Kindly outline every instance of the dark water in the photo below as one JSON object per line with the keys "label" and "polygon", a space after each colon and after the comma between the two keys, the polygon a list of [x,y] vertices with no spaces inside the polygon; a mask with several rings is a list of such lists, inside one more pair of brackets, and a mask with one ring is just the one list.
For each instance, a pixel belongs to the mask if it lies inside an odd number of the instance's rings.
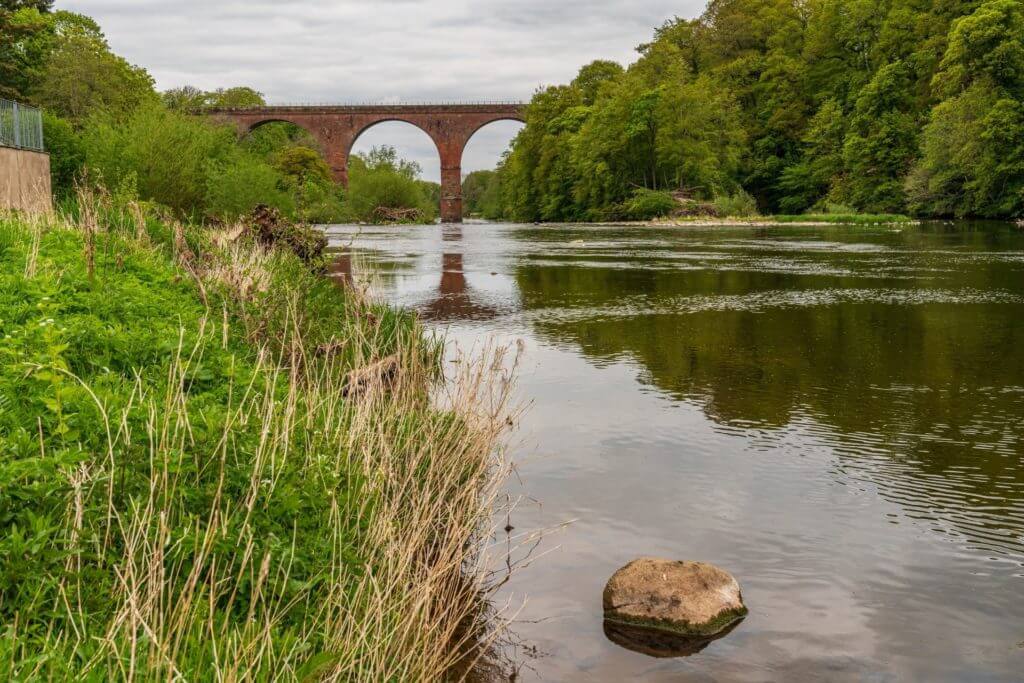
{"label": "dark water", "polygon": [[[530,649],[519,650],[520,680],[581,681],[1024,681],[1024,233],[1006,225],[928,224],[909,228],[658,229],[481,225],[386,228],[332,227],[332,237],[377,274],[379,291],[389,300],[415,308],[465,346],[489,335],[526,342],[520,389],[533,403],[519,431],[519,478],[509,484],[512,497],[525,497],[511,518],[517,533],[577,521],[544,539],[532,557],[549,552],[512,578],[499,597],[521,606],[513,632]],[[729,569],[739,578],[751,614],[736,631],[689,659],[654,659],[617,647],[601,631],[601,590],[613,570],[640,554],[709,561]]]}

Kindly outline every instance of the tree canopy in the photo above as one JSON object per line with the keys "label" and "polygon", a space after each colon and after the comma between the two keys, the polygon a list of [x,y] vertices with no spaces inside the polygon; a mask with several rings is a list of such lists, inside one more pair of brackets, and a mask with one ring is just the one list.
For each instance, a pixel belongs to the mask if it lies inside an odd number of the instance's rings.
{"label": "tree canopy", "polygon": [[927,215],[1011,217],[1024,213],[1024,4],[1018,0],[947,0],[927,4],[914,0],[712,0],[700,18],[668,20],[638,51],[639,59],[627,68],[602,60],[584,66],[570,84],[538,90],[527,109],[527,123],[495,176],[486,179],[502,216],[522,220],[594,219],[621,213],[621,207],[644,192],[671,191],[707,201],[742,190],[753,195],[762,211],[796,213],[839,205],[866,212],[912,211]]}

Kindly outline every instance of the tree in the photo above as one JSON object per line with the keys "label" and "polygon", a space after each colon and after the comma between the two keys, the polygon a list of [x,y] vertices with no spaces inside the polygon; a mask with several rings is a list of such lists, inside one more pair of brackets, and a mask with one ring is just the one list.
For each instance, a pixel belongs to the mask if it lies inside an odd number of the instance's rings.
{"label": "tree", "polygon": [[839,198],[843,191],[844,165],[843,149],[846,132],[846,121],[841,107],[837,99],[828,99],[811,118],[803,138],[802,159],[784,169],[778,185],[781,191],[780,208],[787,213],[800,213],[810,208],[829,194]]}
{"label": "tree", "polygon": [[196,112],[211,108],[245,108],[262,106],[266,104],[262,94],[249,87],[241,86],[211,91],[203,91],[190,85],[186,85],[165,91],[160,95],[165,105],[174,110],[188,112]]}
{"label": "tree", "polygon": [[207,105],[214,108],[245,108],[265,106],[266,104],[263,94],[250,87],[240,86],[224,89],[219,89],[206,93]]}
{"label": "tree", "polygon": [[871,212],[894,213],[904,209],[904,180],[916,157],[918,148],[919,115],[914,111],[910,87],[910,70],[902,61],[883,66],[858,96],[843,150],[844,164],[847,174],[843,199],[858,209]]}
{"label": "tree", "polygon": [[130,65],[126,60],[113,54],[106,46],[90,37],[74,34],[62,39],[59,46],[46,62],[40,82],[33,91],[34,99],[42,106],[78,125],[93,113],[102,112],[121,120],[143,105],[157,101],[152,79],[144,69]]}
{"label": "tree", "polygon": [[331,170],[318,151],[305,147],[296,146],[283,149],[277,154],[274,165],[282,173],[287,177],[291,178],[300,183],[310,182],[331,183]]}
{"label": "tree", "polygon": [[579,91],[584,105],[590,106],[597,100],[601,87],[606,83],[611,82],[620,77],[625,71],[623,67],[616,62],[604,60],[597,60],[581,68],[577,76],[572,82],[571,86]]}
{"label": "tree", "polygon": [[472,216],[479,216],[490,219],[496,219],[502,217],[501,194],[501,173],[496,170],[482,170],[469,173],[463,182],[463,196],[464,214]]}
{"label": "tree", "polygon": [[33,9],[43,13],[50,12],[54,3],[53,0],[0,0],[0,9],[7,11],[12,12],[22,9]]}
{"label": "tree", "polygon": [[166,107],[174,111],[185,112],[199,111],[207,106],[208,96],[206,92],[192,86],[188,85],[170,89],[161,93],[161,99]]}
{"label": "tree", "polygon": [[1019,0],[988,0],[972,13],[954,22],[949,39],[949,46],[941,63],[941,70],[934,80],[937,88],[943,95],[952,95],[965,90],[978,80],[988,80],[996,87],[1015,97],[1024,97],[1024,7]]}
{"label": "tree", "polygon": [[1018,216],[1024,214],[1024,7],[1011,0],[988,0],[971,14],[953,22],[948,48],[941,62],[941,69],[934,79],[934,88],[946,98],[934,108],[922,137],[922,157],[908,178],[906,185],[913,209],[917,212],[942,215]]}
{"label": "tree", "polygon": [[393,146],[374,147],[366,156],[356,155],[351,158],[349,172],[349,188],[346,197],[352,219],[370,222],[382,220],[380,209],[417,209],[419,220],[432,221],[438,212],[438,203],[433,195],[436,184],[429,184],[419,180],[420,169],[418,164],[399,158]]}

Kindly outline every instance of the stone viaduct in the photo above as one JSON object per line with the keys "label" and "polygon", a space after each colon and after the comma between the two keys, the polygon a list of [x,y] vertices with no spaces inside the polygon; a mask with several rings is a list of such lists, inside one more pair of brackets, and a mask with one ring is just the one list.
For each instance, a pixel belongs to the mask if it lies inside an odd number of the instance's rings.
{"label": "stone viaduct", "polygon": [[441,163],[441,204],[440,211],[442,222],[455,223],[462,221],[462,198],[461,165],[464,149],[470,139],[479,129],[493,122],[504,120],[523,121],[523,104],[453,104],[449,105],[348,105],[326,106],[272,106],[238,109],[214,109],[207,113],[215,119],[234,124],[242,135],[262,125],[275,122],[286,122],[304,128],[318,141],[336,180],[348,186],[348,162],[354,143],[361,134],[375,125],[389,121],[406,122],[423,130],[437,146]]}

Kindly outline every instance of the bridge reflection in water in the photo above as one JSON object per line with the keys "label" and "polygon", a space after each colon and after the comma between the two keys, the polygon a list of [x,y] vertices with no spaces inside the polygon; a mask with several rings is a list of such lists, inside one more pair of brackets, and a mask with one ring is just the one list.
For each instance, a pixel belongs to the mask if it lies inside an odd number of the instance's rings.
{"label": "bridge reflection in water", "polygon": [[[464,265],[464,254],[460,251],[446,251],[441,254],[442,261],[439,283],[436,289],[426,301],[415,306],[419,315],[423,320],[443,322],[471,320],[478,321],[495,319],[500,313],[498,308],[482,302],[467,281]],[[351,286],[355,281],[355,270],[351,251],[345,250],[337,254],[329,269],[329,276],[341,284]],[[460,228],[444,231],[441,239],[447,243],[461,243],[463,235]]]}

